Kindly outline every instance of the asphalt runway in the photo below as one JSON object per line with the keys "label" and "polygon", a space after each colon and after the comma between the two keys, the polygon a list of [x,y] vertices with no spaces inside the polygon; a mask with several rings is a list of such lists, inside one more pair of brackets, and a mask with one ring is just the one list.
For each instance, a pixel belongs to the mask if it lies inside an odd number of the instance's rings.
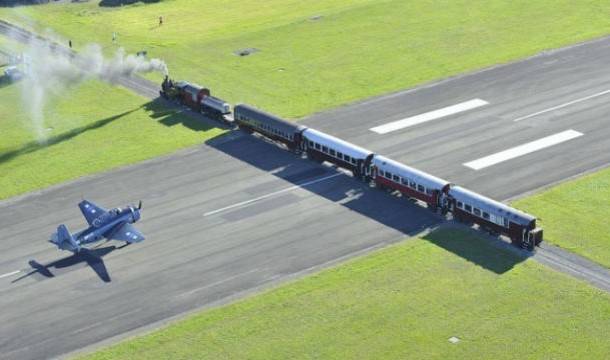
{"label": "asphalt runway", "polygon": [[[607,65],[610,58],[610,37],[550,52],[516,63],[501,66],[399,93],[368,100],[304,119],[304,124],[342,138],[498,200],[504,200],[593,169],[610,165],[610,72]],[[583,133],[581,137],[476,171],[463,165],[467,162],[570,129]],[[490,104],[474,109],[381,135],[368,129],[373,127],[467,101],[472,99],[482,99]]]}
{"label": "asphalt runway", "polygon": [[[304,159],[256,138],[237,134],[164,159],[159,159],[80,181],[0,205],[0,276],[21,269],[19,274],[0,278],[0,352],[3,358],[26,359],[53,357],[137,328],[297,275],[338,259],[394,242],[440,223],[441,217],[406,200],[395,201],[387,194],[370,188],[339,171]],[[117,243],[102,244],[91,255],[103,260],[92,261],[86,257],[76,258],[55,249],[46,240],[58,224],[65,223],[72,232],[86,226],[77,205],[82,196],[106,208],[143,200],[143,220],[135,225],[148,237],[145,242],[119,249]]]}
{"label": "asphalt runway", "polygon": [[[31,359],[55,357],[136,330],[202,307],[216,305],[357,254],[369,251],[439,225],[443,218],[410,202],[368,187],[337,170],[302,159],[260,139],[236,132],[189,150],[0,203],[0,312],[0,354],[6,359]],[[603,95],[517,122],[512,120],[601,92],[610,87],[610,77],[602,71],[604,60],[610,53],[608,38],[512,64],[375,99],[305,119],[305,123],[499,199],[512,197],[610,162],[606,109],[607,98]],[[84,197],[106,208],[144,200],[143,220],[136,225],[147,237],[146,242],[119,249],[113,241],[78,257],[56,250],[46,240],[58,224],[65,223],[72,232],[86,226],[76,204]],[[478,171],[462,166],[466,162],[569,128],[584,133],[580,138]],[[368,128],[475,98],[490,102],[484,107],[384,135],[373,133]],[[546,246],[538,260],[560,268],[567,263],[597,276],[601,284],[607,284],[602,269],[592,269],[590,264]]]}

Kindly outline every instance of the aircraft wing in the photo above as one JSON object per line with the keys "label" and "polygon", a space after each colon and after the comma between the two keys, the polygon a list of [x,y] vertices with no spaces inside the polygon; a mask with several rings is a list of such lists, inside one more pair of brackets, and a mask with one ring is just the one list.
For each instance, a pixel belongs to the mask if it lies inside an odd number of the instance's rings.
{"label": "aircraft wing", "polygon": [[108,211],[86,200],[82,200],[78,205],[81,211],[89,225],[92,225],[93,221],[97,218]]}
{"label": "aircraft wing", "polygon": [[119,227],[116,231],[114,231],[110,237],[110,239],[125,241],[131,243],[136,243],[144,240],[145,238],[135,227],[128,223],[124,223],[123,225]]}

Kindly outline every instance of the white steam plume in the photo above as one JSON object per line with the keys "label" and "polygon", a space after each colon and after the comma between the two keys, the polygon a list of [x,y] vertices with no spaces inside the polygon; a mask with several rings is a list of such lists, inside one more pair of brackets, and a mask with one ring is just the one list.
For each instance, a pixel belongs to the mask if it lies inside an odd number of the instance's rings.
{"label": "white steam plume", "polygon": [[109,59],[104,57],[101,46],[94,44],[88,45],[77,54],[72,54],[65,49],[59,49],[52,43],[32,38],[23,53],[25,77],[21,85],[22,99],[32,121],[33,129],[39,142],[45,143],[44,110],[51,94],[60,95],[64,92],[66,88],[76,86],[86,80],[96,78],[109,83],[117,83],[121,78],[131,76],[135,74],[156,71],[167,75],[167,65],[159,59],[148,60],[142,56],[126,55],[123,49],[118,49],[115,55]]}

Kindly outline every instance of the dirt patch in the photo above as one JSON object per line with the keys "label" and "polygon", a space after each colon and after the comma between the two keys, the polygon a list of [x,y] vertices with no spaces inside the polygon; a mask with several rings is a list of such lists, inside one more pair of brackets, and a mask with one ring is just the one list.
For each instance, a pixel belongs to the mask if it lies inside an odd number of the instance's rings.
{"label": "dirt patch", "polygon": [[241,49],[234,51],[234,54],[243,57],[243,56],[247,56],[249,55],[260,51],[259,49],[255,48],[244,48],[246,49]]}

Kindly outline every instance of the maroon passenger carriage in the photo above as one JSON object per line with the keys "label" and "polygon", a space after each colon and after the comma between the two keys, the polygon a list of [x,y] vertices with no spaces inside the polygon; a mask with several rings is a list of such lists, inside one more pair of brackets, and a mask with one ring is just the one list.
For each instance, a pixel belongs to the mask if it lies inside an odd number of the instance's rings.
{"label": "maroon passenger carriage", "polygon": [[511,240],[514,245],[532,250],[542,241],[543,232],[541,228],[536,228],[536,218],[533,216],[494,200],[468,190],[459,186],[452,186],[449,191],[449,195],[451,200],[450,207],[454,217],[459,221],[469,221],[478,224],[484,228],[491,230],[497,233],[507,235]]}
{"label": "maroon passenger carriage", "polygon": [[447,206],[447,196],[450,186],[449,182],[439,178],[380,155],[375,155],[372,162],[371,172],[371,176],[378,188],[387,188],[400,191],[403,195],[420,200],[427,203],[428,207],[434,210],[438,208],[445,210]]}

